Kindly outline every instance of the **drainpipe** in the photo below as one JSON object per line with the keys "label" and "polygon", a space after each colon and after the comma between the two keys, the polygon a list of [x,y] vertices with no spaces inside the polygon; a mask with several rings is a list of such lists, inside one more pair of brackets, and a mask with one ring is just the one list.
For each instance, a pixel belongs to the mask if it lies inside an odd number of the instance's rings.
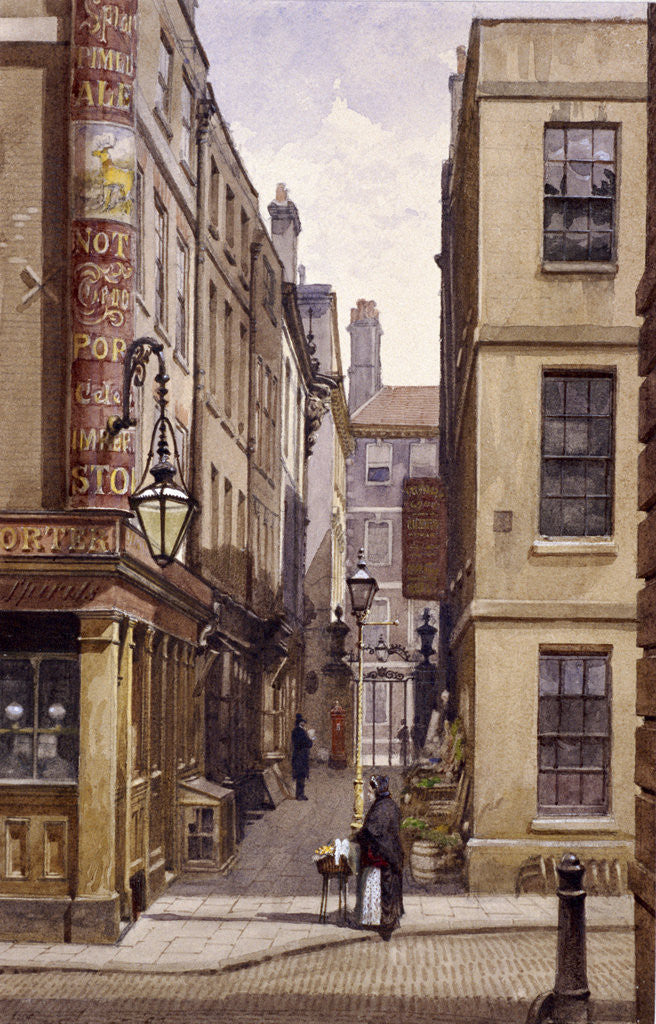
{"label": "drainpipe", "polygon": [[255,404],[256,400],[255,389],[257,377],[256,354],[256,345],[258,324],[257,319],[258,281],[257,273],[262,246],[262,240],[256,240],[251,243],[250,252],[250,293],[249,316],[249,373],[248,396],[247,435],[247,521],[246,554],[246,604],[249,609],[253,610],[253,589],[254,577],[253,564],[255,543],[253,526],[254,520],[252,497],[253,463],[256,448],[255,423]]}
{"label": "drainpipe", "polygon": [[[208,213],[208,183],[207,164],[209,123],[213,108],[212,101],[206,98],[200,104],[196,141],[197,145],[197,188],[194,317],[193,394],[192,415],[191,460],[189,472],[190,492],[200,501],[202,513],[203,482],[203,435],[205,387],[205,367],[207,363],[208,325],[208,312],[206,298],[206,248]],[[195,515],[192,520],[189,538],[189,559],[192,570],[199,571],[202,563],[202,515]]]}

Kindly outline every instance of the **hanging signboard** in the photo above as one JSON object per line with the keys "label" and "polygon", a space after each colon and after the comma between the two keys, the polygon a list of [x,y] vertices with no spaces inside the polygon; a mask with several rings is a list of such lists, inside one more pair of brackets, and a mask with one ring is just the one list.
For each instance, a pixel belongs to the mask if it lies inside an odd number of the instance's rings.
{"label": "hanging signboard", "polygon": [[404,482],[402,512],[402,592],[404,597],[438,601],[446,586],[447,562],[446,557],[446,498],[442,482],[436,477],[407,478]]}

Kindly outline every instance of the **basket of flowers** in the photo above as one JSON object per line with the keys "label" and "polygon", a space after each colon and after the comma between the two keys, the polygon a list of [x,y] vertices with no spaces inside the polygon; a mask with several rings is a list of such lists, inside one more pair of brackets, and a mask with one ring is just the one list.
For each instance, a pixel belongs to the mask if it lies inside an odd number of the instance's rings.
{"label": "basket of flowers", "polygon": [[320,875],[349,875],[352,873],[347,858],[341,853],[339,859],[335,861],[335,845],[334,842],[318,848],[313,855],[313,860]]}

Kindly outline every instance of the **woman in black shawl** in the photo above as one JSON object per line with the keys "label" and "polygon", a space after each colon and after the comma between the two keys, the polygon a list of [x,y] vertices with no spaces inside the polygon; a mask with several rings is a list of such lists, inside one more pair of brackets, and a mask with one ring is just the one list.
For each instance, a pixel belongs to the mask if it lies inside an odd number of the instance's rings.
{"label": "woman in black shawl", "polygon": [[380,872],[380,918],[377,922],[382,939],[388,941],[393,930],[400,925],[400,917],[404,912],[402,894],[403,852],[400,837],[400,812],[390,795],[388,777],[382,776],[372,776],[370,783],[374,791],[375,798],[364,819],[363,825],[353,838],[360,844],[360,870],[363,877],[367,868],[378,868]]}

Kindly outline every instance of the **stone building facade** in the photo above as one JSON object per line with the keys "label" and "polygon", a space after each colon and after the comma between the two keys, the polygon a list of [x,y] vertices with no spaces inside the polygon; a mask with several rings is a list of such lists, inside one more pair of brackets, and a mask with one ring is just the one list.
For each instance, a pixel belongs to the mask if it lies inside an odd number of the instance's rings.
{"label": "stone building facade", "polygon": [[[363,548],[368,569],[380,586],[368,618],[373,624],[364,627],[365,643],[362,758],[365,765],[409,764],[413,756],[412,744],[400,736],[404,725],[410,734],[417,724],[422,740],[434,700],[418,700],[414,670],[419,640],[416,631],[426,607],[435,624],[439,616],[439,602],[406,598],[403,592],[402,516],[404,483],[411,478],[438,478],[438,408],[439,392],[437,387],[394,387],[382,385],[380,350],[382,328],[375,303],[362,300],[352,310],[348,328],[351,342],[351,363],[349,371],[349,415],[356,448],[347,461],[347,570],[351,574],[357,566],[359,548]],[[375,649],[381,637],[388,651],[382,663]],[[355,629],[351,646],[355,654]],[[345,620],[353,625],[350,613]]]}
{"label": "stone building facade", "polygon": [[[0,363],[6,384],[0,404],[4,420],[21,425],[3,460],[0,511],[0,936],[75,941],[114,941],[123,925],[147,906],[182,869],[226,869],[234,856],[241,820],[261,789],[261,775],[281,744],[269,727],[274,681],[284,675],[292,635],[282,594],[280,402],[284,338],[304,360],[305,388],[310,378],[309,352],[294,294],[285,285],[284,264],[259,214],[258,199],[221,116],[208,81],[208,62],[194,25],[194,4],[185,0],[117,0],[104,22],[81,0],[9,1],[0,16],[0,130],[5,157],[0,168],[0,250],[3,290],[0,324]],[[128,511],[128,498],[144,472],[154,419],[155,357],[146,364],[143,386],[131,388],[134,425],[108,436],[107,419],[121,412],[124,359],[133,339],[146,336],[161,345],[168,378],[168,413],[180,460],[179,468],[201,509],[174,563],[159,569]],[[289,721],[296,709],[297,693],[283,688],[275,699]],[[295,441],[305,457],[305,411]]]}
{"label": "stone building facade", "polygon": [[633,296],[643,261],[645,192],[645,26],[643,22],[476,20],[472,26],[465,67],[452,81],[457,132],[443,175],[442,300],[441,472],[447,483],[449,508],[449,596],[443,641],[448,658],[453,707],[465,724],[471,799],[467,861],[471,891],[551,891],[556,883],[555,863],[572,848],[586,865],[588,892],[624,892],[634,830],[633,759],[636,619],[637,353],[639,325]]}

